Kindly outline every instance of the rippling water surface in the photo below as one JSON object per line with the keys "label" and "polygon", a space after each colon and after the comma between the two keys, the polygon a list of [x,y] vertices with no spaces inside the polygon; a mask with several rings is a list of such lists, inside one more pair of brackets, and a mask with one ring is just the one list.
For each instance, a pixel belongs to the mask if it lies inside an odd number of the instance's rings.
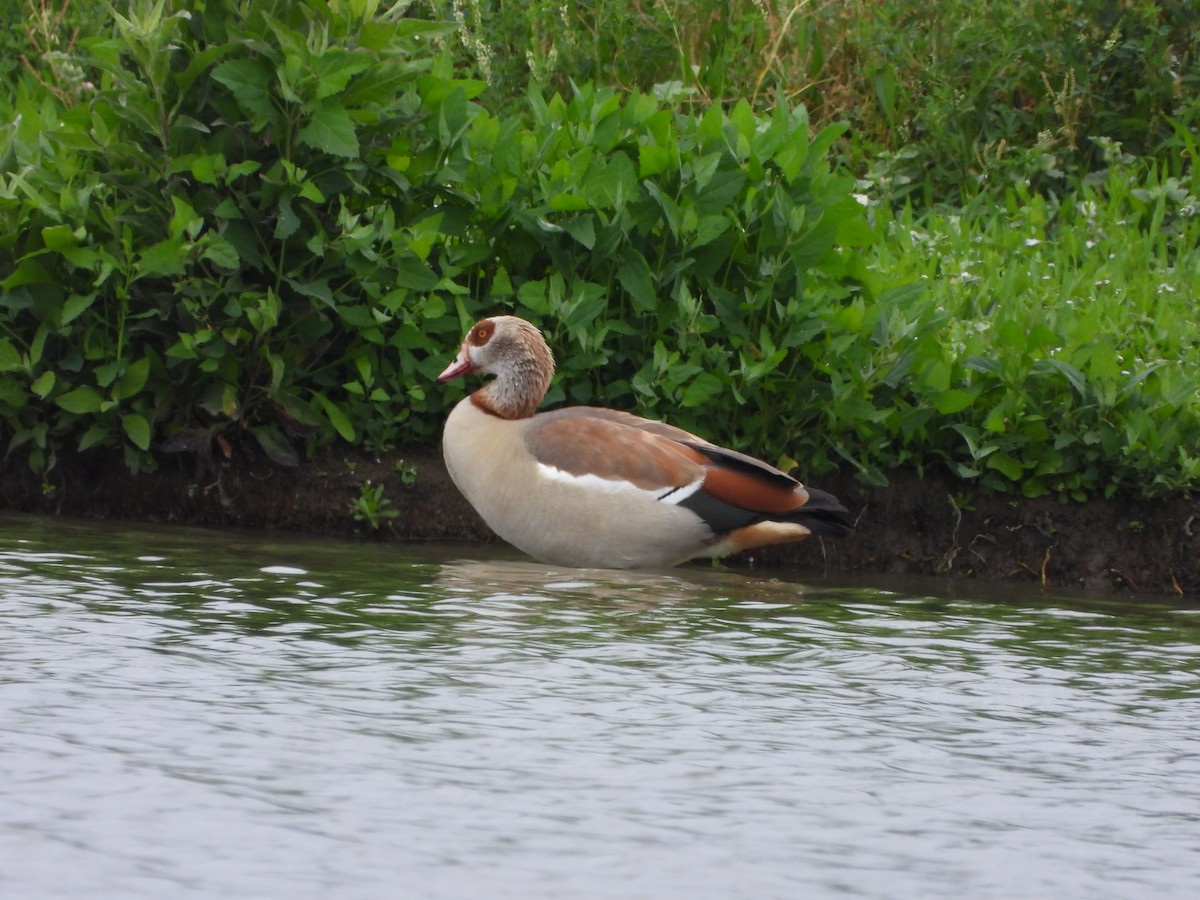
{"label": "rippling water surface", "polygon": [[916,897],[1194,897],[1200,884],[1200,616],[1193,606],[1048,596],[1020,587],[986,598],[928,594],[943,587],[846,587],[704,568],[645,575],[556,569],[470,548],[401,547],[4,516],[0,518],[0,893],[7,897],[100,896],[619,898]]}

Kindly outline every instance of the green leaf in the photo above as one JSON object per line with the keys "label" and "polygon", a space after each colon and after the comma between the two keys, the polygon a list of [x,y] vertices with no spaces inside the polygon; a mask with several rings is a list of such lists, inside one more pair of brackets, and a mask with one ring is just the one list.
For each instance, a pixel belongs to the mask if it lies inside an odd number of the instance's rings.
{"label": "green leaf", "polygon": [[42,373],[30,386],[31,391],[41,397],[44,398],[52,391],[56,382],[56,377],[54,372],[49,370]]}
{"label": "green leaf", "polygon": [[171,196],[174,212],[169,225],[169,236],[176,239],[186,233],[189,238],[194,240],[203,227],[203,219],[198,216],[194,208],[183,198],[176,196]]}
{"label": "green leaf", "polygon": [[995,452],[987,458],[986,466],[1001,472],[1013,482],[1020,481],[1024,471],[1022,464],[1009,454],[1002,452]]}
{"label": "green leaf", "polygon": [[667,222],[673,236],[678,236],[681,222],[681,214],[679,206],[672,198],[668,196],[653,181],[646,181],[644,185],[647,192],[657,201]]}
{"label": "green leaf", "polygon": [[94,292],[86,295],[72,294],[63,305],[61,320],[62,325],[68,324],[92,306],[98,295]]}
{"label": "green leaf", "polygon": [[8,339],[0,339],[0,372],[6,372],[20,370],[24,368],[21,357],[21,355]]}
{"label": "green leaf", "polygon": [[341,304],[337,307],[338,316],[345,322],[351,326],[353,330],[361,332],[365,329],[376,326],[378,324],[374,318],[371,308],[365,305]]}
{"label": "green leaf", "polygon": [[1000,363],[996,360],[975,355],[965,357],[962,361],[962,365],[966,368],[978,372],[998,376],[1002,375],[1003,369]]}
{"label": "green leaf", "polygon": [[192,83],[218,59],[237,49],[239,44],[232,42],[215,45],[190,56],[186,69],[175,76],[180,95],[186,94]]}
{"label": "green leaf", "polygon": [[1022,488],[1022,492],[1027,498],[1034,499],[1044,496],[1050,492],[1048,487],[1039,479],[1031,479],[1024,482]]}
{"label": "green leaf", "polygon": [[564,323],[569,330],[577,330],[581,328],[585,328],[591,331],[597,318],[601,315],[607,306],[607,297],[603,286],[595,284],[581,283],[576,288],[577,294],[564,314]]}
{"label": "green leaf", "polygon": [[243,111],[259,117],[271,116],[273,110],[268,95],[268,87],[273,81],[274,74],[266,59],[255,58],[226,61],[213,70],[212,78],[228,88]]}
{"label": "green leaf", "polygon": [[517,291],[518,300],[527,309],[539,316],[549,315],[554,307],[551,301],[549,285],[545,279],[525,281]]}
{"label": "green leaf", "polygon": [[556,212],[570,212],[587,210],[590,205],[587,197],[581,194],[564,192],[552,195],[549,200],[550,210]]}
{"label": "green leaf", "polygon": [[143,388],[148,380],[150,368],[150,358],[143,357],[130,364],[117,382],[112,392],[113,399],[120,400],[126,399],[139,393]]}
{"label": "green leaf", "polygon": [[975,478],[980,475],[980,470],[955,461],[951,460],[947,462],[949,467],[959,478],[968,479]]}
{"label": "green leaf", "polygon": [[280,200],[279,211],[273,236],[280,240],[285,240],[297,231],[300,224],[299,218],[292,208],[290,199],[286,198]]}
{"label": "green leaf", "polygon": [[226,173],[225,182],[230,185],[239,178],[256,173],[261,169],[262,165],[260,162],[253,160],[244,160],[229,167]]}
{"label": "green leaf", "polygon": [[752,138],[757,128],[757,120],[748,102],[744,99],[740,99],[735,105],[729,116],[730,121],[734,124],[741,136],[748,140]]}
{"label": "green leaf", "polygon": [[125,363],[121,360],[114,360],[98,366],[93,370],[97,384],[101,387],[107,387],[112,384],[115,379],[125,371]]}
{"label": "green leaf", "polygon": [[110,435],[109,427],[97,424],[90,426],[80,439],[78,446],[78,451],[84,451],[96,445],[107,441]]}
{"label": "green leaf", "polygon": [[140,255],[135,266],[136,278],[147,277],[181,275],[184,271],[187,255],[180,238],[170,238],[151,246]]}
{"label": "green leaf", "polygon": [[241,417],[241,409],[238,400],[237,389],[235,385],[230,384],[226,384],[221,387],[220,410],[222,414],[231,419],[236,420]]}
{"label": "green leaf", "polygon": [[592,216],[580,216],[562,222],[563,229],[588,250],[593,250],[596,241],[594,222]]}
{"label": "green leaf", "polygon": [[[0,283],[0,288],[13,293],[15,289],[26,285],[52,283],[55,278],[34,259],[23,259],[12,274]],[[11,303],[13,296],[4,298]]]}
{"label": "green leaf", "polygon": [[314,397],[323,409],[330,423],[343,439],[350,442],[355,441],[356,437],[354,428],[346,414],[322,393],[315,393]]}
{"label": "green leaf", "polygon": [[700,372],[687,386],[684,390],[680,401],[682,406],[689,408],[703,405],[723,392],[724,386],[717,376],[709,372]]}
{"label": "green leaf", "polygon": [[1056,372],[1064,376],[1082,400],[1087,398],[1087,380],[1085,375],[1078,369],[1058,359],[1052,357],[1039,360],[1032,365],[1032,371],[1036,373]]}
{"label": "green leaf", "polygon": [[202,258],[210,261],[221,268],[231,270],[239,269],[240,258],[234,245],[228,240],[220,235],[210,234],[207,244],[202,254]]}
{"label": "green leaf", "polygon": [[42,228],[43,242],[47,248],[55,251],[76,246],[77,242],[74,232],[68,225],[57,225]]}
{"label": "green leaf", "polygon": [[190,162],[190,171],[197,181],[204,184],[213,185],[218,184],[217,172],[225,168],[225,160],[222,154],[205,154],[197,157]]}
{"label": "green leaf", "polygon": [[105,401],[104,397],[94,389],[85,385],[74,389],[58,397],[55,401],[60,407],[70,412],[80,414],[86,414],[98,412]]}
{"label": "green leaf", "polygon": [[300,460],[296,450],[275,426],[261,426],[253,426],[249,429],[263,450],[272,461],[280,465],[293,468],[299,466]]}
{"label": "green leaf", "polygon": [[696,203],[698,211],[704,214],[711,214],[719,212],[729,207],[738,196],[747,180],[746,173],[738,171],[720,173],[714,176],[706,188],[697,196]]}
{"label": "green leaf", "polygon": [[439,277],[429,266],[417,259],[409,257],[401,260],[397,265],[394,283],[398,286],[421,292],[432,290],[439,282]]}
{"label": "green leaf", "polygon": [[1007,428],[1007,408],[1006,403],[1002,402],[995,405],[988,413],[983,422],[983,427],[988,431],[994,433],[1003,433]]}
{"label": "green leaf", "polygon": [[632,250],[625,261],[617,269],[617,279],[629,295],[633,303],[634,310],[639,313],[653,312],[657,307],[658,302],[650,269],[644,257],[635,250]]}
{"label": "green leaf", "polygon": [[213,211],[213,215],[218,218],[235,220],[242,219],[243,215],[236,202],[232,197],[225,197],[217,206]]}
{"label": "green leaf", "polygon": [[353,76],[370,68],[374,62],[367,55],[336,49],[332,49],[312,60],[312,71],[318,77],[317,99],[322,99],[334,95],[343,91]]}
{"label": "green leaf", "polygon": [[731,222],[723,215],[718,214],[703,216],[698,223],[695,237],[691,244],[693,248],[703,246],[711,242],[729,229]]}
{"label": "green leaf", "polygon": [[321,279],[302,282],[287,278],[287,284],[299,294],[319,300],[330,308],[335,308],[337,304],[327,282]]}
{"label": "green leaf", "polygon": [[337,104],[325,103],[318,108],[306,126],[300,131],[298,138],[300,142],[319,150],[347,158],[356,158],[359,154],[359,146],[353,122],[345,109]]}
{"label": "green leaf", "polygon": [[670,149],[653,145],[642,145],[639,149],[639,168],[640,176],[644,178],[662,173],[670,167],[671,161],[671,154]]}
{"label": "green leaf", "polygon": [[697,189],[702,191],[711,180],[724,157],[723,153],[715,152],[694,159],[691,164],[692,176]]}
{"label": "green leaf", "polygon": [[30,345],[28,355],[28,366],[36,366],[41,362],[46,342],[49,336],[49,331],[44,323],[38,327],[38,329]]}
{"label": "green leaf", "polygon": [[613,207],[621,208],[636,196],[638,188],[638,175],[633,163],[627,153],[616,151],[604,160],[598,160],[589,168],[583,187],[590,205],[598,208]]}
{"label": "green leaf", "polygon": [[940,392],[933,399],[933,405],[941,415],[949,415],[959,412],[968,407],[975,401],[975,395],[971,392],[958,389],[951,389]]}
{"label": "green leaf", "polygon": [[17,378],[9,376],[0,378],[0,404],[6,404],[14,409],[21,409],[27,405],[31,395]]}
{"label": "green leaf", "polygon": [[324,203],[326,199],[324,195],[316,184],[312,181],[306,179],[300,186],[299,196],[312,202],[317,203]]}
{"label": "green leaf", "polygon": [[125,432],[133,444],[143,451],[149,449],[151,438],[151,428],[144,416],[136,413],[129,413],[122,416],[122,425]]}
{"label": "green leaf", "polygon": [[807,128],[801,128],[790,135],[776,150],[774,158],[788,182],[794,181],[801,172],[805,163],[810,157]]}
{"label": "green leaf", "polygon": [[849,124],[845,122],[840,122],[825,126],[813,139],[809,148],[809,156],[815,158],[824,158],[836,140],[850,128]]}
{"label": "green leaf", "polygon": [[929,364],[924,373],[924,381],[929,389],[940,392],[944,392],[948,390],[951,377],[951,370],[949,365],[941,359],[935,359]]}

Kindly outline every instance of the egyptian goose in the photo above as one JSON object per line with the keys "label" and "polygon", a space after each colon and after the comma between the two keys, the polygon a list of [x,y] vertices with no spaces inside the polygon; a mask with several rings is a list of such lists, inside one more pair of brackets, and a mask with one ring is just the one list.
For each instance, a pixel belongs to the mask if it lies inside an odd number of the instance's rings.
{"label": "egyptian goose", "polygon": [[542,562],[566,566],[616,568],[671,566],[698,556],[717,556],[758,546],[802,540],[812,534],[842,536],[852,531],[843,506],[830,494],[804,486],[783,472],[749,456],[723,448],[676,427],[607,408],[571,407],[536,414],[555,371],[553,356],[539,329],[514,315],[483,319],[468,331],[455,360],[437,378],[442,383],[477,370],[495,375],[493,380],[458,403],[447,418],[443,438],[444,459],[453,482],[497,535]]}

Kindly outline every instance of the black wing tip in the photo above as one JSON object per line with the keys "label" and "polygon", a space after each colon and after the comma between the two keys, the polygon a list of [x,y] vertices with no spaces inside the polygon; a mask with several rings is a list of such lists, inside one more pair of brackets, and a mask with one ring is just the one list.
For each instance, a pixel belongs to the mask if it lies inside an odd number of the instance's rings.
{"label": "black wing tip", "polygon": [[854,528],[848,518],[842,514],[825,510],[809,510],[805,509],[794,515],[793,520],[805,526],[815,535],[843,538],[853,533]]}
{"label": "black wing tip", "polygon": [[853,532],[854,528],[849,518],[849,511],[835,496],[825,491],[805,486],[805,490],[809,496],[808,502],[793,514],[791,518],[808,527],[814,534],[835,537],[845,537]]}
{"label": "black wing tip", "polygon": [[789,514],[778,516],[734,506],[709,495],[702,490],[696,492],[679,502],[679,506],[689,509],[702,519],[715,534],[724,534],[757,523],[771,520],[792,522],[805,526],[814,535],[837,537],[845,537],[854,531],[848,511],[837,498],[827,492],[805,487],[810,499],[803,507]]}

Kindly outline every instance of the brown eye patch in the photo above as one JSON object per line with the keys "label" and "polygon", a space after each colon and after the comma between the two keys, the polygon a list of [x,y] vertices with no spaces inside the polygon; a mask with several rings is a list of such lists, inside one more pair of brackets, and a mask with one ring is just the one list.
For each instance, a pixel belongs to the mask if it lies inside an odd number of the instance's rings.
{"label": "brown eye patch", "polygon": [[482,322],[477,324],[471,332],[469,338],[470,343],[476,346],[482,346],[490,340],[494,332],[494,324],[490,322]]}

